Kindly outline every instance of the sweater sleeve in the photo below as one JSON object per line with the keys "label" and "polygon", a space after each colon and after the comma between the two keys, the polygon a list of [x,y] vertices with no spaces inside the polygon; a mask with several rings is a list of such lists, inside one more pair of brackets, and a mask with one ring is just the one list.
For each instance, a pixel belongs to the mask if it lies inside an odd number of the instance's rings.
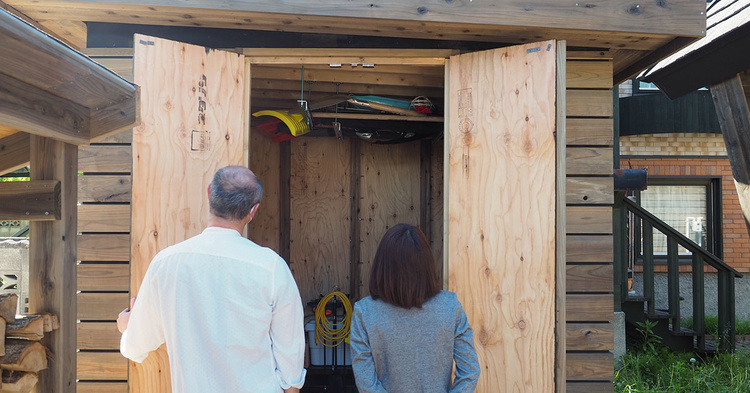
{"label": "sweater sleeve", "polygon": [[356,383],[359,393],[388,393],[378,379],[367,332],[362,313],[360,304],[355,304],[352,318],[350,334],[350,345],[352,352],[352,368]]}
{"label": "sweater sleeve", "polygon": [[473,332],[460,302],[457,302],[457,321],[455,329],[454,350],[453,356],[456,365],[454,381],[449,393],[471,393],[475,391],[480,373],[480,368],[473,338]]}
{"label": "sweater sleeve", "polygon": [[305,348],[303,318],[304,313],[298,288],[290,271],[282,259],[279,266],[274,275],[275,296],[273,302],[272,319],[270,329],[270,334],[272,345],[272,352],[276,365],[276,376],[282,389],[287,389],[291,387],[301,388],[304,383],[306,372],[304,368],[304,354]]}
{"label": "sweater sleeve", "polygon": [[165,340],[158,295],[158,282],[155,278],[154,270],[158,267],[153,261],[144,278],[137,295],[135,303],[132,309],[128,325],[121,338],[120,349],[122,355],[138,363],[142,363],[151,351],[156,350]]}

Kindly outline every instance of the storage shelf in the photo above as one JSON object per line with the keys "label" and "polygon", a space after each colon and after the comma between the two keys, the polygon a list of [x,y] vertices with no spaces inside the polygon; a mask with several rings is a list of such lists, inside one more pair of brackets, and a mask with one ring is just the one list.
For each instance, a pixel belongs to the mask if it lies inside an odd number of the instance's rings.
{"label": "storage shelf", "polygon": [[374,120],[399,121],[437,122],[443,122],[445,118],[434,116],[411,116],[399,115],[381,114],[359,113],[342,113],[320,112],[312,112],[311,114],[313,118],[328,118],[351,119]]}

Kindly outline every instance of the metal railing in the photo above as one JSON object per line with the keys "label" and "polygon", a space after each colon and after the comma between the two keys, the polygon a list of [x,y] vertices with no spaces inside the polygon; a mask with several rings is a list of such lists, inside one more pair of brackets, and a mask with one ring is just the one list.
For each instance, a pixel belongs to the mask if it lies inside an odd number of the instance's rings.
{"label": "metal railing", "polygon": [[[668,317],[671,321],[670,332],[681,335],[680,320],[681,316],[680,303],[679,259],[678,246],[685,248],[692,254],[691,263],[692,270],[693,330],[697,337],[697,349],[706,350],[705,333],[705,288],[704,269],[706,265],[716,269],[718,276],[718,338],[720,350],[733,350],[735,346],[735,292],[734,279],[743,276],[713,254],[707,251],[681,233],[626,197],[621,202],[620,216],[615,218],[615,277],[616,281],[615,296],[616,301],[624,302],[630,297],[627,279],[627,265],[628,249],[627,233],[640,233],[642,245],[643,291],[647,317],[652,318],[657,316],[654,273],[654,249],[653,245],[654,229],[667,236],[666,266],[667,270],[667,293]],[[633,232],[625,229],[626,216],[628,212],[633,214],[635,218],[631,223],[637,227]]]}

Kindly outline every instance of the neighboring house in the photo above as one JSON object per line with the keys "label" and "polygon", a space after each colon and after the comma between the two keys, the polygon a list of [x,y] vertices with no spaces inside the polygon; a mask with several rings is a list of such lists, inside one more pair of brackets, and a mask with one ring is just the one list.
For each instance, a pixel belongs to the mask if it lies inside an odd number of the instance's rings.
{"label": "neighboring house", "polygon": [[[624,298],[623,307],[639,319],[662,319],[672,336],[698,336],[698,347],[706,348],[701,336],[704,326],[696,324],[695,331],[687,331],[680,326],[680,318],[692,317],[695,323],[702,324],[704,314],[719,316],[720,337],[734,337],[734,314],[747,319],[748,278],[738,279],[750,270],[749,252],[750,214],[750,110],[747,103],[750,91],[750,0],[715,0],[708,5],[706,36],[671,55],[643,72],[620,101],[620,164],[622,168],[648,168],[648,189],[634,192],[635,204],[626,200],[621,204],[634,218],[621,215],[619,228],[630,238],[619,260],[616,264],[616,275],[623,277],[626,264],[637,273],[642,270],[642,287],[630,292],[616,288],[616,293]],[[686,347],[693,348],[693,340],[683,340]],[[722,347],[734,346],[733,342],[723,340]],[[670,234],[666,244],[659,232]],[[653,253],[650,247],[653,227]],[[656,218],[666,221],[671,227],[666,226]]]}
{"label": "neighboring house", "polygon": [[[709,91],[703,88],[673,101],[652,85],[636,80],[620,85],[620,110],[619,151],[621,168],[642,168],[647,170],[648,189],[633,193],[639,204],[743,274],[750,271],[750,241],[739,202],[726,149]],[[680,291],[684,315],[692,316],[692,303],[689,252],[682,247],[681,283]],[[750,308],[744,306],[750,302],[750,277],[746,276],[736,280],[736,314],[739,319],[750,319]],[[716,274],[706,276],[706,315],[717,316]],[[635,267],[634,287],[637,292],[643,293],[640,261]],[[666,306],[666,284],[661,282],[658,303],[661,308]],[[655,253],[666,253],[665,238],[655,239]],[[656,270],[661,280],[666,278],[666,265],[657,262]]]}

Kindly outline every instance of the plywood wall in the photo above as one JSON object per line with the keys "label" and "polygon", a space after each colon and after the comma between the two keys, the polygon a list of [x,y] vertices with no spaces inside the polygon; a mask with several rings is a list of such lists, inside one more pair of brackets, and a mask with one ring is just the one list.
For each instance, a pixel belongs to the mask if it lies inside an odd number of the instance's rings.
{"label": "plywood wall", "polygon": [[553,392],[555,355],[555,249],[556,151],[555,144],[556,110],[556,42],[544,42],[450,57],[450,106],[447,143],[449,151],[448,174],[448,244],[447,255],[449,288],[458,294],[474,331],[475,343],[482,370],[477,392]]}
{"label": "plywood wall", "polygon": [[289,264],[297,283],[304,302],[315,300],[337,289],[349,294],[350,272],[350,228],[351,224],[350,209],[351,199],[350,183],[352,179],[350,159],[352,140],[339,140],[335,138],[298,138],[291,142],[290,212],[289,226],[290,238],[290,253]]}
{"label": "plywood wall", "polygon": [[383,145],[363,144],[361,150],[360,187],[361,193],[359,205],[361,226],[360,235],[360,269],[359,292],[361,298],[368,295],[369,272],[380,240],[387,230],[398,223],[406,223],[419,226],[421,202],[420,197],[420,143],[408,143],[393,145]]}
{"label": "plywood wall", "polygon": [[[217,169],[227,165],[247,165],[245,142],[244,85],[245,64],[243,56],[136,34],[135,39],[134,74],[135,83],[141,86],[141,125],[134,129],[133,138],[131,261],[131,295],[136,296],[145,272],[155,254],[165,248],[198,234],[206,227],[208,218],[208,205],[206,189]],[[131,363],[130,374],[130,392],[170,392],[168,360],[165,351],[161,349],[148,357],[143,364]]]}

